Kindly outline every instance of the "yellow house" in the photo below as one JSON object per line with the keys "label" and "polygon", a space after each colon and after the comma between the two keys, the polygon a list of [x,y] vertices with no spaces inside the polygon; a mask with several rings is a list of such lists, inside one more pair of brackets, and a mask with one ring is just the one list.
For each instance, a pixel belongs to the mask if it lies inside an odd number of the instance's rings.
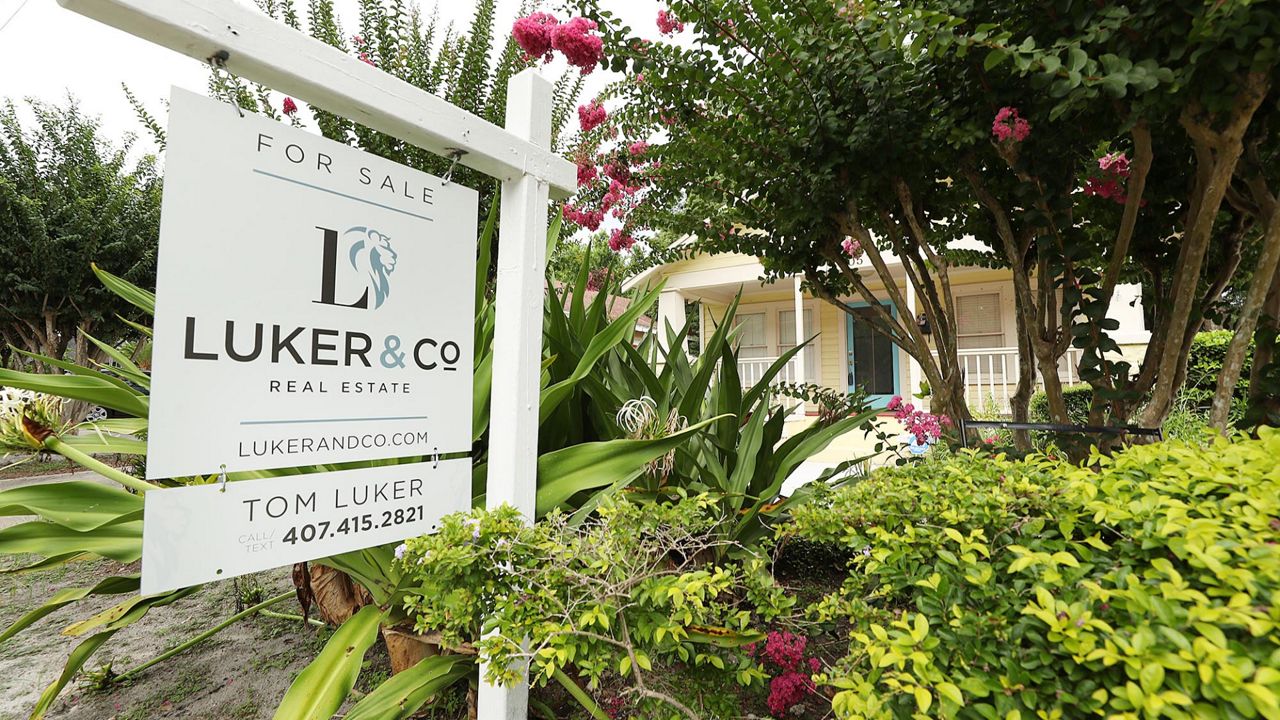
{"label": "yellow house", "polygon": [[[801,290],[801,276],[763,283],[764,269],[757,258],[740,254],[695,254],[685,259],[651,268],[625,282],[623,290],[665,283],[659,299],[656,329],[660,341],[666,339],[662,328],[684,326],[687,303],[695,303],[699,319],[699,347],[722,319],[727,305],[739,292],[742,299],[734,322],[741,327],[739,338],[740,370],[744,384],[754,381],[784,352],[795,346],[796,338],[817,337],[787,364],[779,380],[815,384],[841,391],[865,388],[875,403],[883,405],[893,395],[909,396],[918,392],[923,376],[917,362],[857,317],[866,311],[862,298],[846,298],[853,315]],[[974,413],[1008,413],[1008,400],[1017,385],[1018,365],[1013,283],[1009,270],[969,267],[952,269],[951,276],[959,332],[958,344],[966,379],[968,405]],[[1136,368],[1151,334],[1145,327],[1140,288],[1136,285],[1117,286],[1109,315],[1121,325],[1111,333]],[[914,293],[897,258],[885,256],[915,317]],[[1060,364],[1059,375],[1066,384],[1078,383],[1078,351],[1071,349]],[[870,269],[863,274],[874,293],[884,288]],[[679,241],[690,246],[691,237]]]}

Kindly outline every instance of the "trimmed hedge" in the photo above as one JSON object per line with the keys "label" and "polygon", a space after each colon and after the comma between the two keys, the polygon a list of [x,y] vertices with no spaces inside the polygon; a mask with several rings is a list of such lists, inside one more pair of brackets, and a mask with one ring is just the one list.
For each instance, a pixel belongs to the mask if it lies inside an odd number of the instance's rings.
{"label": "trimmed hedge", "polygon": [[841,718],[1033,718],[1112,717],[1227,718],[1280,717],[1280,478],[1280,431],[1262,428],[1259,439],[1216,440],[1208,448],[1173,442],[1133,447],[1084,467],[1034,456],[1024,461],[944,455],[909,467],[879,470],[863,482],[821,495],[796,509],[787,534],[851,551],[850,573],[843,586],[810,609],[818,620],[851,629],[848,654],[817,679],[835,690],[832,707]]}
{"label": "trimmed hedge", "polygon": [[[1067,409],[1068,421],[1073,424],[1082,425],[1087,423],[1092,395],[1092,388],[1088,385],[1076,385],[1063,388],[1063,398]],[[1047,395],[1042,389],[1034,393],[1029,402],[1029,417],[1032,422],[1051,422]]]}
{"label": "trimmed hedge", "polygon": [[[1181,392],[1182,398],[1190,403],[1194,408],[1208,408],[1216,389],[1216,384],[1221,373],[1226,351],[1233,336],[1233,332],[1226,330],[1198,332],[1190,346],[1186,381]],[[1247,400],[1254,346],[1251,340],[1245,359],[1240,377],[1233,394],[1235,401],[1242,403]]]}

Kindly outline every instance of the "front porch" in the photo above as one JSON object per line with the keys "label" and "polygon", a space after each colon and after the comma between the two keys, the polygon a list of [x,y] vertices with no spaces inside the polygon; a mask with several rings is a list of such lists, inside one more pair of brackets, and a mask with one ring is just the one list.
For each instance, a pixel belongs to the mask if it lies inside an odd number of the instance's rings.
{"label": "front porch", "polygon": [[[780,356],[796,346],[796,338],[814,340],[788,361],[774,382],[811,383],[846,393],[861,388],[881,407],[894,395],[909,397],[919,392],[923,376],[918,361],[874,331],[862,317],[872,311],[860,298],[847,298],[851,313],[802,292],[799,276],[765,284],[759,280],[764,271],[755,258],[732,254],[697,257],[677,263],[680,271],[666,273],[666,285],[659,301],[658,328],[683,326],[687,315],[696,316],[699,326],[687,350],[695,355],[723,318],[728,305],[741,294],[735,324],[739,329],[739,372],[744,384],[757,382]],[[980,268],[961,268],[951,270],[968,407],[977,415],[1009,415],[1009,399],[1016,389],[1020,361],[1016,347],[1013,290],[1008,271]],[[1058,375],[1065,385],[1078,383],[1078,351],[1072,349],[1061,361]],[[912,289],[903,277],[899,285],[913,315],[917,314]],[[882,287],[870,286],[878,297],[886,297]],[[914,402],[927,408],[928,400]],[[886,298],[883,303],[896,313]]]}

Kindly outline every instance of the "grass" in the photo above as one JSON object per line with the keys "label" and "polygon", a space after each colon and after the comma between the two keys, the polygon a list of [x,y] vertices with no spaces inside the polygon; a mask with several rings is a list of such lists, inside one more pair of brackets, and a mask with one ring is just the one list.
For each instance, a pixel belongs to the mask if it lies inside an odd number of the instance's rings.
{"label": "grass", "polygon": [[80,470],[79,466],[59,456],[51,457],[36,457],[28,460],[14,462],[7,458],[0,458],[0,480],[4,480],[55,474],[75,472]]}

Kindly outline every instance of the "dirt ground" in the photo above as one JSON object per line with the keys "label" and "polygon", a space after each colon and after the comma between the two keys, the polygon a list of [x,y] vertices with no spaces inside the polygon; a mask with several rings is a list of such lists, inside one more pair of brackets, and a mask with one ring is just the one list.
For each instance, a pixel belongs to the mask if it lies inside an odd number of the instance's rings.
{"label": "dirt ground", "polygon": [[[291,620],[255,616],[245,619],[185,653],[149,669],[129,682],[97,691],[83,675],[65,689],[47,717],[58,720],[140,720],[156,718],[243,720],[269,718],[295,675],[319,650],[330,631]],[[206,586],[205,590],[169,606],[152,610],[144,619],[120,631],[85,664],[89,675],[109,664],[114,673],[122,673],[197,634],[235,612],[237,587],[247,596],[271,597],[291,588],[287,572],[279,570]],[[0,645],[0,719],[26,719],[44,688],[59,675],[67,656],[81,639],[60,635],[61,628],[120,601],[124,596],[90,598],[57,611]],[[78,563],[38,573],[0,576],[0,622],[6,627],[59,589],[90,584],[107,575],[134,573],[138,568],[103,560]],[[285,601],[272,609],[297,613],[296,602]],[[377,674],[379,669],[371,666],[363,675]]]}

